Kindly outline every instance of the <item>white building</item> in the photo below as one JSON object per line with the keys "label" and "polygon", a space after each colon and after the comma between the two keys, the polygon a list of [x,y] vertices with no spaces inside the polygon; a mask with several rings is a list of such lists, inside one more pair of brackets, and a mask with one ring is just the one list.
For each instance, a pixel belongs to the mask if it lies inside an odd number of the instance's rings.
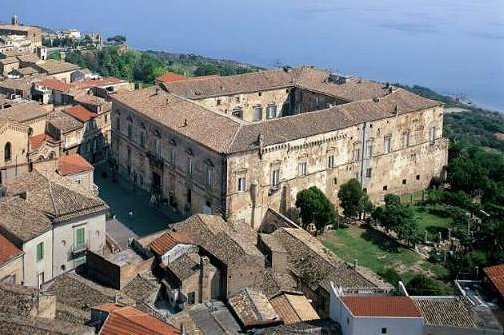
{"label": "white building", "polygon": [[86,249],[102,255],[105,244],[105,218],[108,207],[103,201],[84,188],[73,181],[60,176],[53,172],[43,173],[35,171],[19,178],[7,185],[7,197],[0,201],[0,232],[16,246],[24,251],[24,284],[28,286],[38,286],[58,275],[75,268],[86,261]]}
{"label": "white building", "polygon": [[395,335],[423,335],[423,317],[411,298],[404,296],[352,295],[344,295],[342,288],[333,288],[330,299],[330,318],[338,322],[341,326],[342,335],[376,335],[380,334]]}

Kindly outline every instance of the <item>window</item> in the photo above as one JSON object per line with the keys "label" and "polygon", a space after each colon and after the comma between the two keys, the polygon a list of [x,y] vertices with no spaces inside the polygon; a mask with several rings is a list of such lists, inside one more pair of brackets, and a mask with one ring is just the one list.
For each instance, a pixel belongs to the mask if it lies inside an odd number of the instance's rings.
{"label": "window", "polygon": [[403,147],[406,148],[410,146],[410,136],[411,134],[409,129],[408,131],[404,132],[403,135]]}
{"label": "window", "polygon": [[366,158],[368,158],[368,159],[372,157],[373,146],[373,142],[372,140],[368,140],[366,143]]}
{"label": "window", "polygon": [[353,158],[354,161],[359,161],[360,159],[361,154],[360,153],[360,148],[354,147]]}
{"label": "window", "polygon": [[387,191],[388,187],[389,186],[385,185],[383,187],[383,191]]}
{"label": "window", "polygon": [[387,154],[391,152],[391,136],[388,136],[384,137],[384,153]]}
{"label": "window", "polygon": [[132,155],[131,148],[128,147],[127,150],[127,162],[128,174],[129,174],[131,169],[132,163]]}
{"label": "window", "polygon": [[277,106],[272,104],[267,106],[267,119],[269,119],[276,118],[277,114]]}
{"label": "window", "polygon": [[120,117],[117,117],[116,126],[117,129],[120,133],[121,129]]}
{"label": "window", "polygon": [[221,105],[221,99],[217,99],[216,101],[216,105],[219,106]]}
{"label": "window", "polygon": [[328,155],[328,168],[334,168],[335,166],[335,162],[334,155],[330,155],[329,157]]}
{"label": "window", "polygon": [[260,121],[262,119],[262,115],[263,111],[261,106],[259,105],[254,107],[254,116],[253,121]]}
{"label": "window", "polygon": [[188,156],[187,167],[187,171],[188,175],[192,175],[193,173],[193,160],[191,156]]}
{"label": "window", "polygon": [[234,111],[233,109],[232,115],[241,119],[242,117],[242,110],[240,109],[235,109]]}
{"label": "window", "polygon": [[176,162],[176,147],[174,146],[171,147],[170,156],[170,162],[172,166],[175,166]]}
{"label": "window", "polygon": [[338,183],[338,179],[335,177],[333,180],[334,185],[337,185]]}
{"label": "window", "polygon": [[105,124],[108,123],[108,114],[105,114],[104,117],[104,122]]}
{"label": "window", "polygon": [[142,129],[140,132],[140,144],[143,148],[145,145],[145,130]]}
{"label": "window", "polygon": [[431,127],[429,133],[429,140],[431,144],[434,144],[435,143],[436,135],[436,127]]}
{"label": "window", "polygon": [[279,185],[280,179],[280,172],[279,168],[277,168],[272,171],[272,185],[273,187],[277,187]]}
{"label": "window", "polygon": [[238,187],[238,192],[242,192],[246,191],[246,181],[245,177],[238,177],[237,181]]}
{"label": "window", "polygon": [[189,188],[188,187],[186,195],[187,199],[186,200],[188,205],[189,203],[189,206],[192,202],[192,190]]}
{"label": "window", "polygon": [[43,260],[44,256],[44,244],[45,243],[41,242],[37,244],[36,249],[36,261],[39,262]]}
{"label": "window", "polygon": [[85,227],[78,227],[80,228],[75,228],[75,235],[74,246],[76,250],[81,250],[85,248]]}
{"label": "window", "polygon": [[11,160],[12,152],[12,146],[10,142],[7,142],[4,147],[4,161],[9,161]]}
{"label": "window", "polygon": [[387,328],[381,328],[381,334],[387,334]]}
{"label": "window", "polygon": [[195,292],[192,292],[188,293],[187,300],[188,298],[188,304],[194,304],[195,302]]}
{"label": "window", "polygon": [[213,166],[209,165],[207,165],[206,181],[206,185],[209,187],[211,187],[213,184]]}
{"label": "window", "polygon": [[406,185],[407,182],[406,179],[403,179],[402,182],[403,185]]}
{"label": "window", "polygon": [[43,284],[45,281],[44,276],[44,272],[40,272],[40,274],[39,272],[37,276],[38,282],[38,288],[41,288]]}
{"label": "window", "polygon": [[155,140],[155,153],[157,158],[160,158],[161,156],[161,139],[158,137],[156,137]]}
{"label": "window", "polygon": [[300,162],[298,166],[298,172],[300,176],[304,176],[307,175],[307,162]]}
{"label": "window", "polygon": [[371,178],[372,174],[372,168],[367,168],[366,171],[366,176],[367,178]]}

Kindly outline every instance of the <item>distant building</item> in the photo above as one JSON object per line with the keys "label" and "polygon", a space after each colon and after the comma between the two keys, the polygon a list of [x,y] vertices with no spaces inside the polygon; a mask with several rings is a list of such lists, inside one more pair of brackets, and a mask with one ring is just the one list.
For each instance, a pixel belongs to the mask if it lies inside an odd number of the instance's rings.
{"label": "distant building", "polygon": [[[37,48],[42,46],[42,33],[41,29],[34,27],[27,26],[19,24],[18,18],[14,19],[13,17],[12,24],[8,25],[0,25],[0,38],[6,36],[17,37],[28,42],[26,50],[35,53]],[[10,47],[7,44],[6,47]],[[2,47],[0,44],[0,49]]]}

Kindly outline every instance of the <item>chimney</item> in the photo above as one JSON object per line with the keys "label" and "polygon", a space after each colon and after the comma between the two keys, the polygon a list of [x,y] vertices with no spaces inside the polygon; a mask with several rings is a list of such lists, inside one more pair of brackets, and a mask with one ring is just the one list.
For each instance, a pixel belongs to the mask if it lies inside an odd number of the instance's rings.
{"label": "chimney", "polygon": [[160,89],[161,91],[160,87],[156,86],[155,90],[155,94],[158,95],[160,94]]}
{"label": "chimney", "polygon": [[212,285],[211,286],[212,278],[212,266],[210,260],[207,256],[202,256],[200,259],[200,303],[207,302],[211,300]]}
{"label": "chimney", "polygon": [[187,333],[185,331],[185,327],[183,323],[181,323],[180,326],[180,334],[183,335],[187,335]]}
{"label": "chimney", "polygon": [[358,265],[358,259],[354,259],[353,264],[353,268],[356,269],[357,269]]}

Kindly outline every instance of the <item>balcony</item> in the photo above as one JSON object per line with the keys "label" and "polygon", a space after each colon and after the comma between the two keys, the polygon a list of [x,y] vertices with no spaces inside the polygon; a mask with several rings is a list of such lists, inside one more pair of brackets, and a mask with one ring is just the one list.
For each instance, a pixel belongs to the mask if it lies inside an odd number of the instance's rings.
{"label": "balcony", "polygon": [[160,169],[162,169],[164,164],[164,159],[159,156],[153,153],[149,152],[147,154],[148,159],[149,157],[150,165],[153,167]]}
{"label": "balcony", "polygon": [[71,252],[72,259],[74,259],[82,257],[86,255],[86,252],[89,246],[89,242],[87,240],[85,243],[77,245],[78,244],[74,244],[72,247]]}

